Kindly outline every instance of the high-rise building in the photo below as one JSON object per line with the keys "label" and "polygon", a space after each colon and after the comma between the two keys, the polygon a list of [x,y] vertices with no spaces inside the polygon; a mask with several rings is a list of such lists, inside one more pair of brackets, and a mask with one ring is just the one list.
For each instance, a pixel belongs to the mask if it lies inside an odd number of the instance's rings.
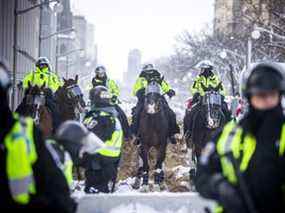
{"label": "high-rise building", "polygon": [[95,28],[93,24],[89,23],[87,23],[87,30],[86,34],[87,32],[86,39],[86,55],[87,59],[92,60],[94,60],[96,56],[95,38]]}
{"label": "high-rise building", "polygon": [[79,48],[83,51],[82,52],[81,57],[85,57],[86,55],[86,51],[87,45],[86,41],[87,35],[87,21],[85,17],[84,16],[76,15],[74,16],[73,17],[73,26],[76,32],[76,36]]}
{"label": "high-rise building", "polygon": [[140,50],[136,49],[133,49],[129,51],[128,60],[128,69],[126,73],[125,72],[124,81],[127,82],[134,83],[135,79],[136,79],[138,74],[140,73],[141,67],[141,61],[142,55]]}
{"label": "high-rise building", "polygon": [[73,15],[70,6],[70,0],[63,0],[62,2],[63,6],[63,10],[58,16],[57,24],[57,28],[59,32],[61,31],[64,33],[60,33],[57,37],[57,51],[56,66],[56,70],[61,77],[70,78],[68,77],[73,77],[75,73],[77,70],[74,65],[77,60],[79,52],[78,49],[78,45],[76,42],[76,37],[73,32],[67,31],[65,30],[72,29],[73,27]]}
{"label": "high-rise building", "polygon": [[239,35],[252,30],[254,26],[250,26],[254,23],[262,23],[263,25],[267,25],[272,22],[273,16],[272,11],[276,9],[277,5],[280,5],[281,0],[254,0],[250,1],[242,0],[215,0],[215,12],[214,27],[214,31],[216,35],[224,34],[229,35]]}

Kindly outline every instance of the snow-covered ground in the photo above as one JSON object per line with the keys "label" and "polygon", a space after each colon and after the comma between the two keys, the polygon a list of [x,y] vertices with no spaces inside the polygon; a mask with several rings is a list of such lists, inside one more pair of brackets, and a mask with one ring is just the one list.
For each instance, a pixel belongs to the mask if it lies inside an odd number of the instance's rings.
{"label": "snow-covered ground", "polygon": [[[127,178],[125,181],[118,181],[115,193],[111,194],[104,194],[88,195],[83,192],[84,182],[79,182],[80,190],[77,190],[73,193],[73,197],[79,202],[78,213],[159,213],[204,213],[206,208],[213,209],[214,203],[200,197],[197,193],[191,192],[184,193],[156,192],[142,193],[136,190],[132,189],[131,185],[133,184],[134,178]],[[183,176],[183,173],[188,173],[187,168],[183,167],[175,167],[178,176]]]}
{"label": "snow-covered ground", "polygon": [[107,194],[89,195],[82,197],[79,201],[78,213],[204,213],[206,208],[212,209],[215,204],[199,197],[197,193],[169,193],[165,192],[155,193],[150,193],[144,194],[136,192],[121,194],[120,193],[114,194]]}

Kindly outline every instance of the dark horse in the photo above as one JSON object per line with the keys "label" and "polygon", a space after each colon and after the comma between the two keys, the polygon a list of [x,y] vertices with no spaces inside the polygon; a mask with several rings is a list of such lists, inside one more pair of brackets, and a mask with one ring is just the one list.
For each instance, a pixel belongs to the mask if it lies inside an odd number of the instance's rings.
{"label": "dark horse", "polygon": [[[199,102],[191,108],[194,112],[188,112],[186,109],[186,114],[184,118],[184,133],[186,140],[188,148],[192,148],[194,152],[195,157],[198,159],[201,154],[201,150],[205,145],[213,136],[213,135],[223,127],[227,121],[225,116],[222,110],[222,103],[223,105],[222,96],[217,92],[213,91],[209,91],[202,97],[201,97]],[[192,115],[192,123],[188,123]],[[188,136],[188,131],[192,133]]]}
{"label": "dark horse", "polygon": [[60,113],[61,122],[63,122],[67,120],[78,120],[80,119],[80,115],[84,110],[85,106],[86,106],[83,98],[83,94],[78,84],[78,77],[76,74],[75,79],[69,79],[67,80],[63,78],[64,82],[64,85],[57,90],[55,94],[55,99],[57,104],[58,110]]}
{"label": "dark horse", "polygon": [[54,121],[52,117],[51,110],[48,105],[47,102],[47,97],[48,97],[52,96],[52,92],[51,90],[46,88],[44,83],[44,85],[40,87],[36,86],[31,86],[30,82],[26,91],[25,90],[24,98],[20,105],[17,107],[16,112],[23,116],[28,116],[33,118],[35,122],[35,124],[39,126],[39,127],[42,131],[44,137],[48,137],[52,135],[54,123]]}
{"label": "dark horse", "polygon": [[160,86],[155,82],[150,82],[146,89],[145,95],[144,108],[140,115],[140,119],[138,133],[140,137],[141,144],[139,152],[141,158],[143,162],[143,167],[141,168],[142,174],[140,174],[143,180],[142,187],[142,191],[148,191],[149,189],[148,183],[149,175],[149,163],[148,165],[149,152],[152,147],[156,149],[157,153],[157,159],[155,167],[154,180],[155,186],[155,190],[161,190],[164,179],[164,173],[162,169],[162,165],[165,159],[166,153],[168,133],[169,131],[169,123],[167,115],[164,104],[165,100],[163,96],[160,92]]}
{"label": "dark horse", "polygon": [[[199,103],[195,104],[190,111],[187,108],[186,113],[184,120],[184,136],[188,149],[191,150],[191,159],[192,163],[190,171],[190,184],[193,188],[193,181],[196,175],[196,164],[201,154],[202,149],[211,139],[215,134],[223,128],[227,121],[226,117],[222,110],[222,106],[223,102],[221,94],[217,92],[213,91],[209,91],[202,97],[200,99]],[[191,120],[191,116],[193,116]],[[189,121],[192,120],[192,122]]]}

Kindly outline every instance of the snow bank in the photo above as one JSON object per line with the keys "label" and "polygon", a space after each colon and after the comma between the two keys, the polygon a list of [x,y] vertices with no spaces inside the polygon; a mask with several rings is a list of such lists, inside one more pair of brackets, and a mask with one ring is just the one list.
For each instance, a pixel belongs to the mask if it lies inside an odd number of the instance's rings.
{"label": "snow bank", "polygon": [[167,193],[169,192],[150,193],[144,194],[136,192],[133,192],[128,194],[109,194],[87,195],[80,199],[78,213],[154,213],[158,212],[167,213],[185,213],[183,212],[192,213],[203,213],[206,207],[213,208],[213,203],[202,198],[196,193]]}

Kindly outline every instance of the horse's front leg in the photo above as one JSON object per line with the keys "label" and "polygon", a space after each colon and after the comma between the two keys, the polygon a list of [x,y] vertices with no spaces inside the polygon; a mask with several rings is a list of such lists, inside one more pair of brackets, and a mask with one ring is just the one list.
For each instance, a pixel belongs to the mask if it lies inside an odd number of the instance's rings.
{"label": "horse's front leg", "polygon": [[162,142],[160,148],[158,150],[157,158],[157,162],[155,168],[154,179],[155,187],[155,191],[159,191],[165,189],[165,186],[163,186],[164,178],[163,164],[165,160],[166,154],[166,140],[168,139],[165,139],[165,142]]}
{"label": "horse's front leg", "polygon": [[141,191],[145,192],[149,191],[149,173],[148,156],[148,150],[150,150],[146,146],[142,144],[141,151],[141,157],[143,162],[143,166],[142,171],[143,171],[142,176],[142,187]]}

